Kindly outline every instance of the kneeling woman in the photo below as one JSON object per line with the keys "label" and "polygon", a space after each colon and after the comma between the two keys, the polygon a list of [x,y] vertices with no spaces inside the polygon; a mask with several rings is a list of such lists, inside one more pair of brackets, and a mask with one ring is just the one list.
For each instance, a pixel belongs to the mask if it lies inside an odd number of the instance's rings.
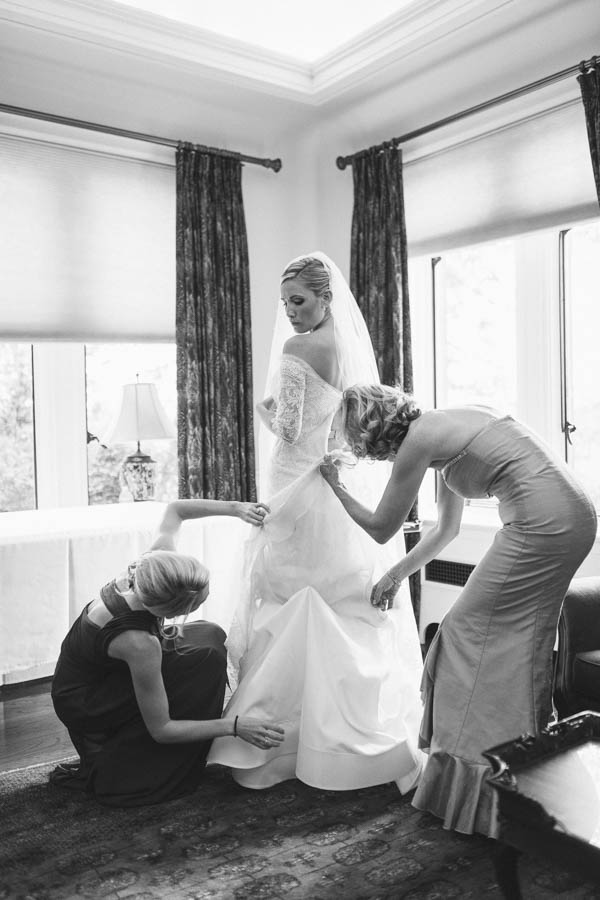
{"label": "kneeling woman", "polygon": [[561,605],[570,580],[592,546],[596,532],[596,513],[591,501],[563,462],[553,456],[537,436],[509,416],[501,416],[486,407],[468,406],[420,413],[412,400],[394,388],[358,385],[343,392],[346,437],[356,456],[374,459],[394,459],[391,477],[375,512],[367,509],[350,496],[341,483],[337,466],[327,459],[320,470],[352,518],[377,540],[386,541],[399,530],[413,504],[427,469],[438,471],[438,520],[416,547],[389,570],[373,589],[371,602],[383,610],[392,605],[399,583],[430,561],[458,534],[465,498],[497,497],[502,527],[440,626],[426,659],[422,688],[425,706],[420,745],[430,753],[412,804],[442,818],[446,828],[495,836],[491,788],[486,784],[490,771],[482,752],[527,732],[534,734],[547,725],[552,713],[552,653]]}
{"label": "kneeling woman", "polygon": [[221,718],[226,682],[225,632],[217,625],[203,621],[166,627],[163,620],[185,616],[198,608],[209,594],[209,572],[193,557],[175,553],[175,538],[183,520],[217,515],[233,516],[260,527],[267,509],[260,503],[202,500],[180,500],[168,504],[152,548],[123,576],[102,587],[99,597],[87,605],[64,639],[51,688],[55,712],[67,728],[81,761],[75,765],[58,766],[50,777],[51,783],[90,792],[104,805],[127,807],[163,802],[194,791],[200,780],[212,738],[232,734],[260,748],[275,746],[283,740],[283,729],[271,722],[252,718]]}

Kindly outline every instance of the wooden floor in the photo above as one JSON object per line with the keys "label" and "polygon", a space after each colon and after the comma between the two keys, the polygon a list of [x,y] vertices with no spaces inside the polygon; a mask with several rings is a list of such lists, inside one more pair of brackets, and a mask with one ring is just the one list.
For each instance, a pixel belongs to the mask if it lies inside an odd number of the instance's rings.
{"label": "wooden floor", "polygon": [[66,730],[54,713],[50,695],[50,678],[40,681],[1,687],[0,692],[0,772],[2,772],[75,756],[75,752]]}

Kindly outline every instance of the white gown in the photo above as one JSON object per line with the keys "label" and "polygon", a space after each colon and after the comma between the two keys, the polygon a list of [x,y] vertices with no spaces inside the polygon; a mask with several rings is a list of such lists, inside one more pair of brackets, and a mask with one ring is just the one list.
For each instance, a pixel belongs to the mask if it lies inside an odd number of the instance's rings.
{"label": "white gown", "polygon": [[[277,440],[270,464],[270,516],[246,544],[250,598],[241,603],[227,640],[230,658],[239,671],[238,684],[227,707],[226,715],[266,717],[281,724],[287,733],[282,746],[265,751],[233,737],[215,738],[207,761],[232,767],[234,780],[247,787],[264,788],[293,777],[319,789],[346,790],[395,781],[402,793],[413,788],[420,773],[422,753],[416,748],[422,711],[420,696],[421,652],[408,587],[402,586],[392,610],[383,613],[370,605],[371,587],[398,556],[386,545],[382,548],[351,520],[317,468],[327,450],[335,412],[340,408],[341,394],[298,357],[282,356],[273,427]],[[350,468],[343,478],[353,492],[359,488],[349,483],[357,473]]]}

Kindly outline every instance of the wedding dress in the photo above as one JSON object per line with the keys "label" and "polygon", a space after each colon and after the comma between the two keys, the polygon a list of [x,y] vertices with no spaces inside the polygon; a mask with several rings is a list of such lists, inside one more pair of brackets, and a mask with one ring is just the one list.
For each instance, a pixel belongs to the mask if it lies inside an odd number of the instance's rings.
{"label": "wedding dress", "polygon": [[[416,748],[422,711],[420,698],[421,652],[408,587],[402,585],[392,610],[384,613],[370,605],[371,587],[400,555],[393,544],[380,546],[355,524],[321,476],[318,467],[325,453],[341,444],[338,417],[343,393],[321,378],[309,364],[295,355],[281,355],[273,387],[275,445],[270,458],[267,501],[271,511],[261,529],[257,529],[246,544],[247,597],[240,604],[226,642],[237,683],[226,714],[269,718],[285,727],[285,741],[278,747],[266,751],[229,736],[214,741],[207,761],[231,766],[235,780],[246,787],[264,788],[293,776],[317,788],[333,790],[353,789],[394,781],[403,793],[414,787],[420,773],[422,753]],[[370,340],[357,307],[345,320],[346,304],[356,304],[340,272],[326,256],[316,252],[332,272],[332,311],[343,387],[356,380],[378,380]],[[361,463],[343,473],[348,489],[373,507],[377,501],[371,484],[380,464]],[[340,337],[339,327],[345,323],[346,333]],[[360,353],[353,338],[360,340]]]}

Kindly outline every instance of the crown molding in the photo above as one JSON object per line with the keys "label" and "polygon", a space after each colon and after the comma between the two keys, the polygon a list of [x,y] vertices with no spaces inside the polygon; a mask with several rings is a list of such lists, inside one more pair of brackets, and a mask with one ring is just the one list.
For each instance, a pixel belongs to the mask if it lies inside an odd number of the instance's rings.
{"label": "crown molding", "polygon": [[159,62],[180,70],[227,80],[238,79],[252,82],[252,86],[273,93],[302,98],[311,96],[312,78],[309,66],[291,58],[193,26],[181,23],[108,0],[0,0],[0,20],[29,28],[101,47],[110,51],[120,52],[153,62]]}
{"label": "crown molding", "polygon": [[420,53],[434,62],[435,43],[464,31],[466,39],[469,27],[505,7],[514,7],[517,0],[417,0],[330,54],[311,64],[200,28],[175,21],[110,0],[0,0],[0,21],[90,44],[207,78],[243,84],[248,88],[314,106],[319,106],[345,93],[364,80],[388,69],[414,66],[414,55]]}
{"label": "crown molding", "polygon": [[373,75],[393,65],[399,66],[404,62],[411,66],[415,64],[412,58],[417,52],[425,56],[419,64],[425,68],[428,62],[432,65],[436,62],[434,54],[426,55],[441,38],[445,40],[505,7],[514,7],[516,0],[415,0],[411,4],[364,32],[357,38],[347,43],[322,59],[314,66],[313,79],[313,91],[317,103],[326,102],[355,85],[367,75]]}

